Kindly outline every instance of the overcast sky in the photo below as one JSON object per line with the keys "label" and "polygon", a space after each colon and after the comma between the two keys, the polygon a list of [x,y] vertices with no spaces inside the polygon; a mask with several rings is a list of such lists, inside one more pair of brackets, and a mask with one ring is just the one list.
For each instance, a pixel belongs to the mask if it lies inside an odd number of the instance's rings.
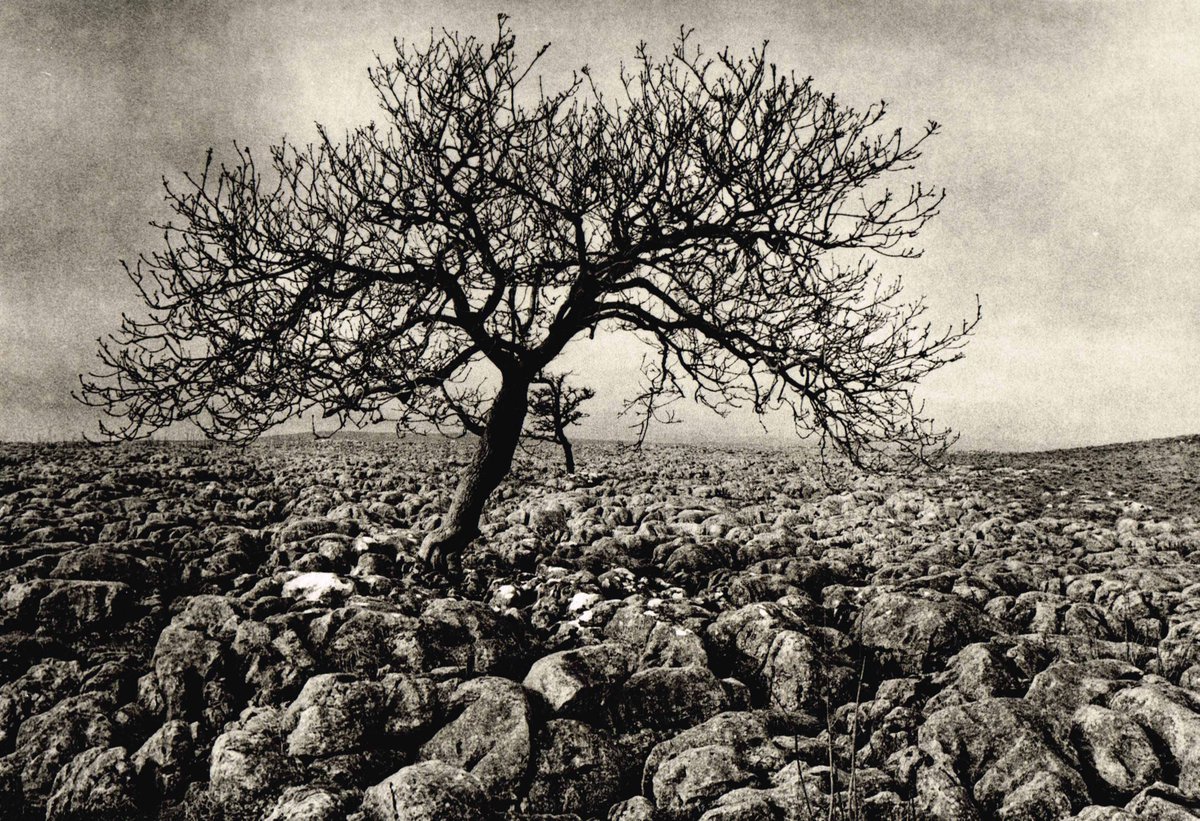
{"label": "overcast sky", "polygon": [[[93,418],[68,397],[78,373],[91,367],[96,337],[115,328],[122,310],[137,311],[133,290],[117,263],[159,245],[149,220],[165,217],[159,178],[199,168],[207,147],[238,143],[263,148],[283,136],[307,142],[319,120],[337,131],[376,116],[366,70],[374,52],[389,52],[392,38],[427,39],[431,26],[491,35],[497,10],[509,12],[522,51],[553,42],[541,69],[551,87],[586,62],[598,76],[612,76],[642,38],[660,55],[684,23],[706,47],[746,50],[769,37],[774,60],[857,105],[888,99],[894,124],[916,128],[930,118],[945,125],[922,159],[922,178],[949,190],[942,214],[922,235],[923,259],[889,264],[913,296],[924,293],[938,322],[970,315],[978,293],[985,318],[963,361],[940,372],[920,391],[933,415],[962,433],[964,447],[1028,449],[1200,433],[1200,3],[1069,2],[939,3],[732,2],[684,3],[625,2],[476,4],[379,2],[66,2],[7,0],[0,7],[0,355],[0,438],[76,437]],[[585,430],[593,435],[625,430],[613,413],[634,389],[639,352],[627,341],[603,339],[572,349],[567,366],[598,389]],[[750,418],[721,420],[697,409],[664,436],[714,438],[761,435]]]}

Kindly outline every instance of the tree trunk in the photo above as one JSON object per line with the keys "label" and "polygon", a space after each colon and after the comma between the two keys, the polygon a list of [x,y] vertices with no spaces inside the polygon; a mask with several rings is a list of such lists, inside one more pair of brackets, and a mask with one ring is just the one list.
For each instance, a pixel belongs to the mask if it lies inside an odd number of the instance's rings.
{"label": "tree trunk", "polygon": [[474,457],[461,477],[449,510],[440,527],[426,537],[421,548],[420,555],[426,565],[445,571],[479,533],[478,524],[488,499],[509,472],[527,412],[529,381],[521,377],[505,376],[491,408]]}
{"label": "tree trunk", "polygon": [[570,441],[564,435],[560,434],[559,441],[562,447],[564,454],[566,472],[572,475],[575,471],[575,463],[573,455],[573,447]]}

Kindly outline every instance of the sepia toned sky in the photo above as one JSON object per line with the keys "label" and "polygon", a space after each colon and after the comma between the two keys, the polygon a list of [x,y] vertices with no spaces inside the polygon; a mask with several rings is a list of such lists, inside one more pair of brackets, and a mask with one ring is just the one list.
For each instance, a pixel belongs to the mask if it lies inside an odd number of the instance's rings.
{"label": "sepia toned sky", "polygon": [[[73,438],[94,427],[92,412],[69,399],[77,374],[93,365],[94,340],[139,306],[118,261],[156,247],[160,239],[148,221],[165,218],[160,179],[199,168],[209,145],[225,151],[233,142],[263,148],[283,136],[307,142],[319,120],[336,132],[376,116],[366,71],[374,52],[389,52],[392,38],[427,39],[432,26],[490,35],[497,11],[509,12],[523,52],[553,43],[541,69],[550,88],[586,62],[597,76],[612,78],[642,38],[661,55],[684,24],[706,48],[746,50],[770,38],[773,60],[857,105],[888,99],[893,124],[915,128],[932,118],[945,126],[922,160],[921,178],[949,190],[942,214],[922,235],[923,259],[889,264],[912,295],[926,294],[935,321],[951,322],[973,313],[977,293],[985,316],[965,360],[935,375],[919,392],[935,417],[961,432],[964,447],[1024,449],[1080,445],[1200,432],[1200,6],[1193,2],[777,2],[508,2],[504,4],[375,2],[97,2],[74,0],[5,0],[0,12],[0,439]],[[564,365],[598,390],[583,432],[593,435],[626,435],[614,413],[635,388],[640,353],[630,340],[608,337],[573,347]],[[766,435],[750,417],[718,418],[697,408],[659,436],[670,439],[781,438],[784,425],[769,421]]]}

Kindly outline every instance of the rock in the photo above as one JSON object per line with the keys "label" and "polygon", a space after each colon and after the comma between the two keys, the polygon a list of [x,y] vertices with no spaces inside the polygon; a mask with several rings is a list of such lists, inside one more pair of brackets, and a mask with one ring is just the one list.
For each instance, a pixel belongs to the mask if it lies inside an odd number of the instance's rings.
{"label": "rock", "polygon": [[944,755],[931,757],[916,772],[916,790],[915,807],[920,817],[932,821],[981,821],[981,816],[968,789],[955,770],[953,760]]}
{"label": "rock", "polygon": [[648,798],[639,795],[617,803],[611,806],[607,814],[607,821],[656,821],[656,809],[653,803]]}
{"label": "rock", "polygon": [[78,662],[49,659],[31,666],[24,675],[0,687],[0,749],[6,749],[13,741],[20,724],[27,718],[48,709],[61,699],[72,693],[80,685],[82,674]]}
{"label": "rock", "polygon": [[216,738],[211,751],[209,773],[209,792],[214,802],[224,808],[225,812],[240,818],[259,818],[268,801],[274,798],[283,788],[298,783],[303,777],[298,765],[284,753],[284,721],[282,711],[272,708],[251,708],[233,727]]}
{"label": "rock", "polygon": [[[716,800],[707,811],[700,816],[700,821],[774,821],[780,816],[771,791],[752,788],[733,789]],[[782,817],[806,817],[799,814],[807,811],[809,817],[819,817],[819,808],[824,804],[820,795],[814,797],[814,804],[801,804],[797,802],[798,809]]]}
{"label": "rock", "polygon": [[523,682],[525,687],[539,696],[557,716],[593,717],[609,704],[615,690],[629,673],[629,662],[625,648],[613,642],[599,644],[554,653],[540,659],[533,664]]}
{"label": "rock", "polygon": [[18,677],[36,663],[51,659],[72,660],[76,654],[59,641],[46,636],[35,636],[15,630],[0,633],[0,681],[8,682]]}
{"label": "rock", "polygon": [[50,821],[81,821],[98,818],[128,818],[138,815],[137,794],[134,782],[134,772],[124,747],[95,747],[78,754],[55,777],[46,807],[46,818]]}
{"label": "rock", "polygon": [[701,637],[689,629],[680,625],[659,620],[650,630],[640,654],[637,664],[638,669],[648,669],[654,667],[663,667],[708,666],[708,658]]}
{"label": "rock", "polygon": [[1069,821],[1135,821],[1138,817],[1121,808],[1110,806],[1093,805],[1082,809],[1075,815],[1070,817]]}
{"label": "rock", "polygon": [[157,580],[157,572],[146,559],[121,551],[114,546],[97,544],[81,547],[63,554],[49,575],[53,579],[77,579],[121,582],[135,589],[145,588]]}
{"label": "rock", "polygon": [[354,584],[332,572],[307,572],[300,573],[285,581],[282,587],[282,594],[284,598],[328,605],[339,602],[353,594]]}
{"label": "rock", "polygon": [[279,545],[304,541],[313,537],[333,533],[346,533],[353,536],[357,529],[350,521],[336,521],[324,518],[291,519],[275,533],[274,543]]}
{"label": "rock", "polygon": [[256,691],[255,703],[274,704],[294,698],[304,683],[317,669],[318,663],[295,630],[277,620],[263,621],[246,620],[239,625],[231,648],[238,655],[245,670],[243,680]]}
{"label": "rock", "polygon": [[708,635],[716,649],[731,662],[733,674],[748,684],[761,706],[799,713],[811,710],[827,698],[832,703],[838,703],[853,676],[848,667],[821,649],[814,639],[802,632],[807,626],[790,608],[774,603],[756,603],[722,614],[708,628]]}
{"label": "rock", "polygon": [[361,681],[348,674],[331,673],[314,676],[308,680],[295,700],[289,707],[284,718],[284,727],[290,729],[287,739],[287,754],[294,757],[319,757],[355,751],[367,742],[368,736],[379,731],[384,695],[378,683]]}
{"label": "rock", "polygon": [[241,620],[240,609],[225,596],[203,595],[190,598],[183,608],[161,632],[154,650],[153,664],[156,683],[164,704],[167,719],[200,720],[211,729],[219,729],[233,716],[238,699],[233,694],[231,661],[237,658],[230,648]]}
{"label": "rock", "polygon": [[154,674],[158,692],[162,698],[167,718],[185,720],[203,719],[207,726],[214,729],[221,726],[233,712],[233,698],[227,696],[226,675],[226,662],[232,654],[223,643],[198,631],[169,624],[160,634],[153,655]]}
{"label": "rock", "polygon": [[653,797],[658,808],[667,819],[680,819],[693,818],[702,813],[712,801],[729,791],[754,782],[754,775],[743,767],[738,753],[730,746],[715,744],[687,749],[665,760],[656,768],[652,783]]}
{"label": "rock", "polygon": [[708,658],[701,637],[686,626],[661,619],[657,613],[647,609],[644,597],[637,597],[630,602],[619,607],[605,625],[604,633],[607,638],[620,642],[628,648],[632,658],[638,659],[634,666],[638,669],[695,665],[707,666]]}
{"label": "rock", "polygon": [[339,821],[347,816],[342,804],[337,796],[322,788],[307,786],[288,787],[271,807],[265,817],[265,821]]}
{"label": "rock", "polygon": [[634,673],[623,685],[620,701],[620,710],[623,721],[631,729],[648,728],[663,729],[672,728],[685,729],[707,720],[722,710],[725,701],[724,690],[721,684],[707,667],[689,666],[651,668]]}
{"label": "rock", "polygon": [[116,705],[106,694],[90,693],[63,699],[50,709],[25,720],[20,726],[16,739],[14,756],[21,765],[21,785],[27,798],[39,804],[49,791],[56,775],[78,754],[92,747],[109,748],[114,730],[110,717]]}
{"label": "rock", "polygon": [[476,778],[464,770],[437,760],[430,760],[405,767],[383,781],[366,790],[361,808],[366,821],[473,821],[485,817],[488,796]]}
{"label": "rock", "polygon": [[380,685],[386,695],[383,705],[383,733],[397,742],[406,742],[412,737],[424,734],[434,723],[438,713],[437,688],[430,678],[399,673],[390,673],[381,678]]}
{"label": "rock", "polygon": [[1029,817],[1058,817],[1037,815],[1064,806],[1068,811],[1083,805],[1087,797],[1086,784],[1068,760],[1066,751],[1059,749],[1045,730],[1045,717],[1024,699],[990,698],[958,706],[945,708],[932,714],[918,731],[918,747],[936,762],[954,762],[953,774],[966,786],[975,804],[984,814],[999,814],[1006,818]]}
{"label": "rock", "polygon": [[925,705],[925,713],[931,713],[942,707],[974,701],[994,696],[1009,696],[1018,694],[1020,682],[1011,662],[995,647],[988,643],[975,643],[965,647],[949,659],[943,671],[934,677],[934,682],[942,687],[941,691]]}
{"label": "rock", "polygon": [[1146,788],[1128,802],[1124,809],[1138,819],[1151,819],[1155,821],[1192,821],[1200,816],[1200,797],[1186,793],[1180,789],[1164,783],[1158,782]]}
{"label": "rock", "polygon": [[521,622],[498,614],[482,603],[477,601],[442,598],[429,602],[422,613],[420,635],[428,657],[435,659],[434,666],[458,666],[475,675],[501,674],[510,673],[522,668],[531,643]]}
{"label": "rock", "polygon": [[1052,664],[1034,677],[1024,699],[1039,707],[1054,723],[1063,723],[1065,730],[1070,718],[1081,705],[1101,702],[1140,679],[1143,672],[1127,662],[1114,659],[1099,659],[1083,662],[1059,661]]}
{"label": "rock", "polygon": [[702,724],[679,733],[655,746],[646,758],[642,779],[642,794],[652,795],[654,778],[660,765],[667,760],[689,749],[713,745],[729,747],[737,753],[739,766],[764,777],[779,770],[785,763],[783,751],[773,743],[769,715],[764,711],[742,712],[727,711],[717,715]]}
{"label": "rock", "polygon": [[1043,819],[1059,819],[1068,817],[1080,800],[1069,795],[1070,789],[1059,775],[1046,772],[1035,773],[1005,796],[997,812],[998,821],[1039,821]]}
{"label": "rock", "polygon": [[1173,767],[1178,771],[1178,787],[1186,792],[1200,794],[1200,698],[1183,688],[1176,687],[1162,680],[1146,682],[1122,691],[1112,698],[1109,704],[1111,709],[1130,717],[1142,726],[1170,752]]}
{"label": "rock", "polygon": [[546,724],[537,738],[537,753],[530,783],[523,808],[534,813],[575,813],[588,815],[612,804],[619,794],[621,777],[619,752],[608,736],[584,723],[567,719],[553,719]]}
{"label": "rock", "polygon": [[436,759],[471,772],[492,799],[507,803],[515,801],[530,762],[531,748],[530,711],[523,688],[510,680],[495,677],[483,677],[459,685],[446,706],[447,713],[456,716],[421,747],[420,755],[423,760]]}
{"label": "rock", "polygon": [[996,631],[996,625],[980,610],[957,596],[924,591],[922,595],[908,592],[883,591],[869,597],[854,626],[854,637],[865,647],[875,651],[881,658],[905,673],[916,674],[930,671],[939,663],[973,642],[984,640]]}
{"label": "rock", "polygon": [[345,673],[329,673],[311,677],[284,715],[282,727],[287,733],[287,754],[297,757],[312,758],[340,755],[404,739],[428,727],[432,722],[436,707],[434,686],[428,679],[402,674],[389,674],[380,681],[366,681]]}
{"label": "rock", "polygon": [[383,670],[402,672],[421,672],[439,665],[428,657],[421,635],[421,622],[419,618],[406,614],[389,603],[372,601],[336,609],[314,620],[309,627],[309,645],[314,647],[327,667],[343,672],[374,678]]}
{"label": "rock", "polygon": [[794,714],[812,711],[825,702],[837,704],[842,701],[854,678],[853,672],[821,649],[812,638],[798,631],[780,631],[774,637],[767,651],[760,675],[765,693],[765,706],[773,707]]}
{"label": "rock", "polygon": [[140,780],[153,782],[160,793],[170,795],[186,783],[188,770],[193,762],[195,738],[195,726],[179,720],[171,720],[164,724],[148,738],[132,757],[132,764]]}
{"label": "rock", "polygon": [[22,624],[37,625],[53,633],[73,635],[94,630],[126,616],[133,597],[129,586],[120,582],[77,580],[54,580],[37,579],[10,586],[0,598],[0,608]]}
{"label": "rock", "polygon": [[1093,704],[1088,704],[1079,708],[1072,717],[1071,739],[1079,753],[1080,761],[1110,795],[1127,797],[1160,779],[1162,768],[1151,743],[1140,726],[1127,715]]}

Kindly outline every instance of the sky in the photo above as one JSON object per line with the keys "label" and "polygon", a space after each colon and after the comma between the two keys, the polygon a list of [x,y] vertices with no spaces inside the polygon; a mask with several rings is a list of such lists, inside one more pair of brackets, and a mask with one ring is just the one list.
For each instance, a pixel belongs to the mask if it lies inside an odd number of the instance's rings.
{"label": "sky", "polygon": [[[922,232],[923,258],[887,264],[911,297],[926,295],[934,321],[948,324],[973,314],[977,294],[985,316],[963,360],[933,375],[917,392],[935,418],[961,433],[961,447],[1014,450],[1075,446],[1200,432],[1200,8],[1195,2],[749,2],[467,3],[343,2],[129,2],[9,0],[0,5],[0,250],[0,439],[74,438],[94,428],[94,412],[69,398],[78,374],[93,367],[97,337],[116,329],[122,311],[138,313],[137,295],[118,264],[162,243],[150,220],[167,218],[160,182],[200,168],[207,148],[241,144],[263,149],[283,136],[306,143],[320,121],[336,132],[377,117],[366,68],[398,38],[421,41],[435,28],[490,36],[499,10],[508,13],[523,53],[552,43],[540,70],[551,87],[585,64],[610,79],[643,39],[660,55],[684,25],[707,50],[747,51],[768,38],[773,61],[858,106],[886,98],[892,124],[916,129],[931,118],[944,125],[920,162],[921,179],[948,189],[941,215]],[[592,437],[630,434],[616,412],[636,388],[641,353],[632,340],[608,336],[571,348],[562,365],[598,391],[581,432]],[[697,407],[656,436],[667,440],[783,438],[786,425],[768,418],[766,433],[749,414],[721,419]]]}

